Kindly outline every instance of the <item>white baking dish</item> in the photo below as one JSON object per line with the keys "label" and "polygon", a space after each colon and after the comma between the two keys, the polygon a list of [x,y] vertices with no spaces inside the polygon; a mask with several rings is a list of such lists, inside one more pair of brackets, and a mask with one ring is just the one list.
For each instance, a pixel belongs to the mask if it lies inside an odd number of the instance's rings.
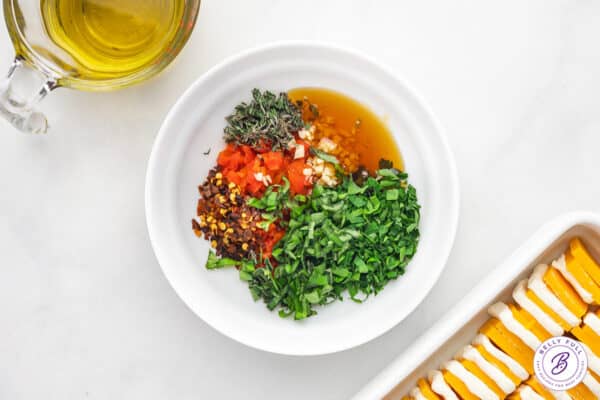
{"label": "white baking dish", "polygon": [[540,263],[549,263],[565,251],[571,238],[580,237],[594,258],[600,259],[600,215],[586,212],[577,212],[563,215],[546,224],[470,292],[450,311],[360,391],[354,396],[354,400],[381,399],[391,400],[400,399],[409,392],[419,378],[426,377],[428,371],[439,368],[440,364],[452,358],[461,348],[472,340],[480,327],[489,317],[487,310],[488,306],[497,301],[510,301],[512,292],[518,281],[530,275],[533,268]]}

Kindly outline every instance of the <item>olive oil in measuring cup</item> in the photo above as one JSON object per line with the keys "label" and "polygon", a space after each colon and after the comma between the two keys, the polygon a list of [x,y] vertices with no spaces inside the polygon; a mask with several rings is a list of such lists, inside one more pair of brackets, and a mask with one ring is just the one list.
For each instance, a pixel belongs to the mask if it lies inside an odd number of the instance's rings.
{"label": "olive oil in measuring cup", "polygon": [[169,47],[178,31],[185,4],[182,0],[41,0],[41,10],[46,31],[54,44],[68,54],[73,60],[71,67],[79,77],[92,80],[96,79],[121,77],[143,68],[154,62],[163,53],[169,51]]}
{"label": "olive oil in measuring cup", "polygon": [[0,116],[4,117],[21,131],[38,133],[47,131],[46,118],[33,108],[49,92],[58,87],[67,87],[80,90],[101,91],[123,88],[148,79],[163,70],[177,55],[188,39],[194,26],[201,0],[3,0],[4,18],[17,55],[6,78],[0,81]]}

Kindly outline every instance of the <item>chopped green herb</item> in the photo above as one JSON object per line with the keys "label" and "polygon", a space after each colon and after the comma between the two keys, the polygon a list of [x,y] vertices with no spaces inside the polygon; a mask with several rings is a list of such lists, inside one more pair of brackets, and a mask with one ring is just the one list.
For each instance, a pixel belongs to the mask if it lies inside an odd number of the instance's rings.
{"label": "chopped green herb", "polygon": [[224,131],[224,138],[227,143],[234,143],[242,145],[248,145],[256,149],[269,145],[273,151],[287,149],[290,142],[294,139],[293,134],[304,127],[304,123],[302,119],[301,110],[290,101],[286,93],[275,94],[269,91],[262,92],[255,88],[252,92],[253,100],[249,103],[242,103],[235,107],[234,113],[225,118],[228,124]]}
{"label": "chopped green herb", "polygon": [[219,258],[213,251],[209,251],[206,267],[208,269],[216,269],[240,265],[241,262],[234,260],[230,258]]}
{"label": "chopped green herb", "polygon": [[257,209],[265,211],[261,216],[262,220],[256,224],[261,229],[268,231],[271,224],[276,222],[281,226],[286,226],[286,221],[284,215],[285,210],[294,209],[299,210],[303,208],[298,205],[306,201],[306,196],[301,195],[297,195],[291,200],[289,190],[290,186],[289,181],[286,177],[282,177],[283,185],[272,185],[268,187],[261,198],[250,198],[247,202],[248,205]]}
{"label": "chopped green herb", "polygon": [[[295,319],[302,319],[316,314],[314,307],[343,299],[343,294],[347,291],[353,301],[362,302],[370,295],[378,293],[390,281],[405,273],[405,268],[416,252],[419,238],[418,228],[420,213],[415,189],[406,182],[407,175],[393,169],[382,169],[373,177],[369,177],[361,187],[348,176],[339,186],[330,188],[317,185],[305,203],[288,203],[290,216],[285,236],[278,243],[272,255],[277,264],[276,269],[267,259],[263,268],[256,268],[251,274],[251,280],[245,273],[243,279],[248,281],[250,290],[255,299],[263,299],[269,309],[280,308],[279,315],[283,317],[291,316]],[[252,202],[267,208],[264,198]]]}
{"label": "chopped green herb", "polygon": [[318,149],[313,147],[310,147],[310,153],[326,162],[328,162],[334,164],[339,164],[339,163],[338,159],[334,156]]}

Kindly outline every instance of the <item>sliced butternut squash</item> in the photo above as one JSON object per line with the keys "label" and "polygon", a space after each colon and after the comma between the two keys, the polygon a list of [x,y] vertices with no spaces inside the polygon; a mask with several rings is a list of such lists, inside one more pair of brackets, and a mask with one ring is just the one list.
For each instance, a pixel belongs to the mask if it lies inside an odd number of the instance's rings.
{"label": "sliced butternut squash", "polygon": [[545,399],[548,400],[554,400],[554,396],[536,379],[535,375],[532,375],[526,382],[526,384],[530,386],[534,391]]}
{"label": "sliced butternut squash", "polygon": [[527,288],[526,296],[533,302],[548,315],[556,322],[565,330],[569,330],[570,328],[569,324],[562,318],[551,308],[545,303],[531,290]]}
{"label": "sliced butternut squash", "polygon": [[596,396],[591,392],[589,388],[582,383],[580,383],[575,387],[567,391],[567,392],[571,397],[574,400],[598,400]]}
{"label": "sliced butternut squash", "polygon": [[483,370],[472,361],[465,359],[460,361],[463,366],[470,372],[478,378],[496,394],[499,398],[503,398],[506,394],[502,390]]}
{"label": "sliced butternut squash", "polygon": [[580,319],[587,311],[587,305],[580,297],[575,290],[561,274],[558,270],[553,267],[548,267],[543,278],[544,282],[561,302],[576,316]]}
{"label": "sliced butternut squash", "polygon": [[442,398],[436,394],[432,389],[429,383],[424,379],[420,379],[417,384],[418,387],[423,395],[424,396],[428,399],[433,400],[437,400]]}
{"label": "sliced butternut squash", "polygon": [[480,333],[488,337],[494,344],[520,364],[529,374],[533,374],[533,364],[534,352],[527,345],[511,332],[496,318],[490,318],[480,329]]}
{"label": "sliced butternut squash", "polygon": [[581,287],[591,294],[593,299],[596,304],[600,304],[600,287],[589,274],[588,274],[583,266],[583,261],[573,256],[569,249],[565,254],[565,262],[567,270],[577,281]]}
{"label": "sliced butternut squash", "polygon": [[461,399],[468,400],[479,400],[477,396],[473,395],[468,389],[467,387],[457,376],[446,370],[443,370],[442,372],[444,379],[452,389]]}
{"label": "sliced butternut squash", "polygon": [[571,332],[577,339],[587,345],[591,350],[595,354],[600,358],[600,336],[595,333],[589,326],[583,325],[573,328]]}
{"label": "sliced butternut squash", "polygon": [[475,349],[481,354],[484,359],[504,373],[517,387],[521,383],[521,379],[517,376],[503,363],[489,352],[481,345],[474,345]]}
{"label": "sliced butternut squash", "polygon": [[529,313],[525,310],[512,304],[509,304],[509,308],[510,308],[513,315],[524,327],[533,333],[536,337],[542,341],[548,339],[553,336]]}
{"label": "sliced butternut squash", "polygon": [[597,285],[600,285],[600,265],[594,260],[578,237],[570,241],[570,251],[573,256],[581,263],[583,267],[590,277],[595,281]]}

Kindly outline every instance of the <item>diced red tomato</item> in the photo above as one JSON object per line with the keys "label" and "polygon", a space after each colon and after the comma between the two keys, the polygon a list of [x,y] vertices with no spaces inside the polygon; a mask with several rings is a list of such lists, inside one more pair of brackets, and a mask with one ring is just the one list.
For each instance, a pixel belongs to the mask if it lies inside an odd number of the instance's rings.
{"label": "diced red tomato", "polygon": [[244,145],[240,147],[242,154],[243,152],[244,158],[244,164],[249,164],[253,161],[256,156],[256,154],[252,149],[250,146]]}
{"label": "diced red tomato", "polygon": [[258,196],[265,188],[265,184],[261,181],[257,180],[255,174],[260,173],[260,168],[254,169],[250,169],[249,165],[246,175],[246,190],[253,196]]}
{"label": "diced red tomato", "polygon": [[256,197],[257,196],[263,191],[264,187],[263,183],[256,180],[252,177],[249,176],[247,180],[246,189],[251,195]]}
{"label": "diced red tomato", "polygon": [[218,165],[225,169],[238,170],[244,166],[253,162],[256,156],[256,154],[251,147],[243,145],[244,146],[237,146],[233,144],[228,144],[224,150],[220,152],[217,161]]}
{"label": "diced red tomato", "polygon": [[244,158],[241,152],[237,150],[235,145],[229,144],[224,150],[219,153],[217,161],[218,165],[225,169],[231,169],[236,170],[240,168],[244,163]]}
{"label": "diced red tomato", "polygon": [[310,188],[310,182],[307,181],[307,178],[304,174],[304,169],[309,167],[305,163],[303,159],[298,159],[291,162],[287,168],[287,176],[289,180],[290,184],[290,191],[294,194],[306,194],[309,186]]}
{"label": "diced red tomato", "polygon": [[263,257],[268,258],[270,257],[274,248],[277,243],[285,234],[285,230],[281,229],[275,224],[271,224],[268,231],[265,236],[263,240],[263,244],[262,248],[263,252]]}
{"label": "diced red tomato", "polygon": [[[296,139],[297,144],[304,147],[304,157],[294,160],[295,148],[283,151],[271,151],[270,142],[261,142],[259,146],[249,147],[251,146],[229,144],[219,153],[217,161],[226,180],[233,183],[239,187],[242,193],[255,197],[261,197],[266,189],[264,181],[255,179],[258,177],[270,177],[270,184],[282,184],[284,176],[289,180],[291,195],[306,194],[312,186],[311,179],[304,174],[305,169],[309,168],[305,161],[309,156],[310,144],[302,139]],[[284,236],[285,231],[275,222],[270,227],[269,232],[256,233],[261,235],[263,256],[267,259],[271,257],[273,249],[279,240]],[[272,265],[276,267],[276,260],[271,260]],[[283,219],[288,218],[285,213]]]}
{"label": "diced red tomato", "polygon": [[276,172],[282,169],[284,162],[284,157],[282,152],[269,152],[262,154],[262,157],[266,168],[271,172]]}
{"label": "diced red tomato", "polygon": [[224,175],[228,182],[232,182],[239,186],[241,186],[240,185],[244,179],[244,178],[241,173],[233,170],[228,170]]}
{"label": "diced red tomato", "polygon": [[229,144],[219,153],[217,161],[226,179],[240,187],[242,193],[247,193],[253,196],[260,196],[266,188],[264,182],[257,180],[256,176],[259,172],[263,176],[270,176],[270,184],[281,184],[283,177],[287,177],[290,183],[291,194],[306,194],[312,185],[311,181],[304,175],[304,171],[308,166],[304,163],[309,154],[309,143],[297,138],[297,144],[305,147],[305,157],[294,160],[294,151],[270,151],[270,144],[265,142],[257,149],[244,145]]}
{"label": "diced red tomato", "polygon": [[284,171],[281,171],[272,175],[271,174],[272,180],[272,184],[274,184],[278,185],[282,183],[282,177],[285,176]]}

